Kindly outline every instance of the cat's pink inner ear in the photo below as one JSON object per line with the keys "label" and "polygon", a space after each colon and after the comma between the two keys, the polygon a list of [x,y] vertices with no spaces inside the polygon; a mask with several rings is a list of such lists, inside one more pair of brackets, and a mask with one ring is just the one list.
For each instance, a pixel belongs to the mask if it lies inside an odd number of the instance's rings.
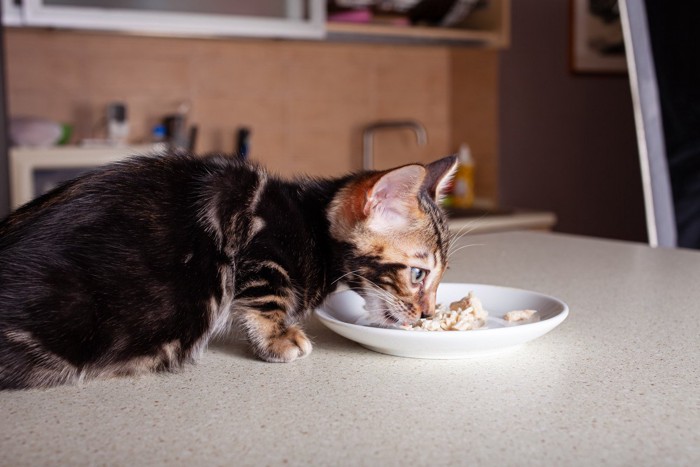
{"label": "cat's pink inner ear", "polygon": [[378,179],[367,193],[365,204],[363,211],[368,217],[368,224],[370,228],[381,231],[403,227],[409,222],[417,207],[417,195],[425,176],[425,168],[418,165],[409,165],[388,172]]}

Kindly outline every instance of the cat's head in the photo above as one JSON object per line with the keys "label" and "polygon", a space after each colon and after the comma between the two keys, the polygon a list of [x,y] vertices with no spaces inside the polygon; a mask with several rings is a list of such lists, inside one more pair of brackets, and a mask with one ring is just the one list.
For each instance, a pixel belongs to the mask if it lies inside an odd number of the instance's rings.
{"label": "cat's head", "polygon": [[329,210],[332,236],[344,245],[341,281],[365,298],[368,321],[376,325],[389,326],[413,323],[423,316],[432,316],[435,310],[436,291],[447,265],[447,253],[450,241],[446,218],[439,203],[457,166],[457,157],[451,156],[426,165],[412,164],[386,171],[365,173],[356,176],[336,195]]}

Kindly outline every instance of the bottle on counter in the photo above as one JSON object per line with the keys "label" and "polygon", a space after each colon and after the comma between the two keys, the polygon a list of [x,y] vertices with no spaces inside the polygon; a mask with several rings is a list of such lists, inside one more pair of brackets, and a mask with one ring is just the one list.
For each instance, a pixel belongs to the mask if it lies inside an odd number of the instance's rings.
{"label": "bottle on counter", "polygon": [[151,135],[151,142],[153,145],[154,151],[159,152],[165,152],[167,149],[167,141],[166,143],[167,135],[167,130],[164,124],[160,123],[153,127]]}
{"label": "bottle on counter", "polygon": [[459,149],[458,156],[459,164],[453,180],[453,187],[451,195],[451,206],[458,208],[468,208],[472,206],[474,201],[474,174],[475,166],[469,146],[464,142]]}
{"label": "bottle on counter", "polygon": [[119,102],[115,102],[108,105],[107,110],[107,138],[109,143],[113,145],[126,145],[129,134],[129,122],[127,116],[127,109],[126,104]]}
{"label": "bottle on counter", "polygon": [[251,130],[246,127],[238,127],[237,134],[235,154],[242,160],[246,160],[249,156],[250,146],[250,138]]}

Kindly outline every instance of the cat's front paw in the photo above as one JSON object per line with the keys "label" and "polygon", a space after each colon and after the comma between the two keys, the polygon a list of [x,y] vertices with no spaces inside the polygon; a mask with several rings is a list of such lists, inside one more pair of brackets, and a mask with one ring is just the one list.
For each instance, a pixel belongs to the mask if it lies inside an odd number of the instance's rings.
{"label": "cat's front paw", "polygon": [[312,352],[312,346],[311,342],[305,334],[299,327],[292,325],[279,335],[269,337],[265,339],[256,346],[256,354],[262,359],[271,362],[290,362],[307,355]]}

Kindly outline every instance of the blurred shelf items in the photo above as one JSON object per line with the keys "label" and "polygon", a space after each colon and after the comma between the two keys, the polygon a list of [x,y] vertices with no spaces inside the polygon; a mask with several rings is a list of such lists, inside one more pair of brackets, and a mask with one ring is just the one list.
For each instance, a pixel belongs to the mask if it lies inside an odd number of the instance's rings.
{"label": "blurred shelf items", "polygon": [[193,0],[142,2],[131,0],[102,0],[97,7],[93,0],[3,0],[3,24],[13,27],[37,27],[81,29],[170,36],[231,37],[249,37],[360,42],[431,43],[496,47],[507,47],[509,42],[510,14],[510,0],[276,0],[260,1]]}
{"label": "blurred shelf items", "polygon": [[427,42],[463,44],[491,47],[507,47],[509,43],[510,15],[510,0],[330,0],[328,4],[327,39],[379,42],[404,42],[408,43]]}

